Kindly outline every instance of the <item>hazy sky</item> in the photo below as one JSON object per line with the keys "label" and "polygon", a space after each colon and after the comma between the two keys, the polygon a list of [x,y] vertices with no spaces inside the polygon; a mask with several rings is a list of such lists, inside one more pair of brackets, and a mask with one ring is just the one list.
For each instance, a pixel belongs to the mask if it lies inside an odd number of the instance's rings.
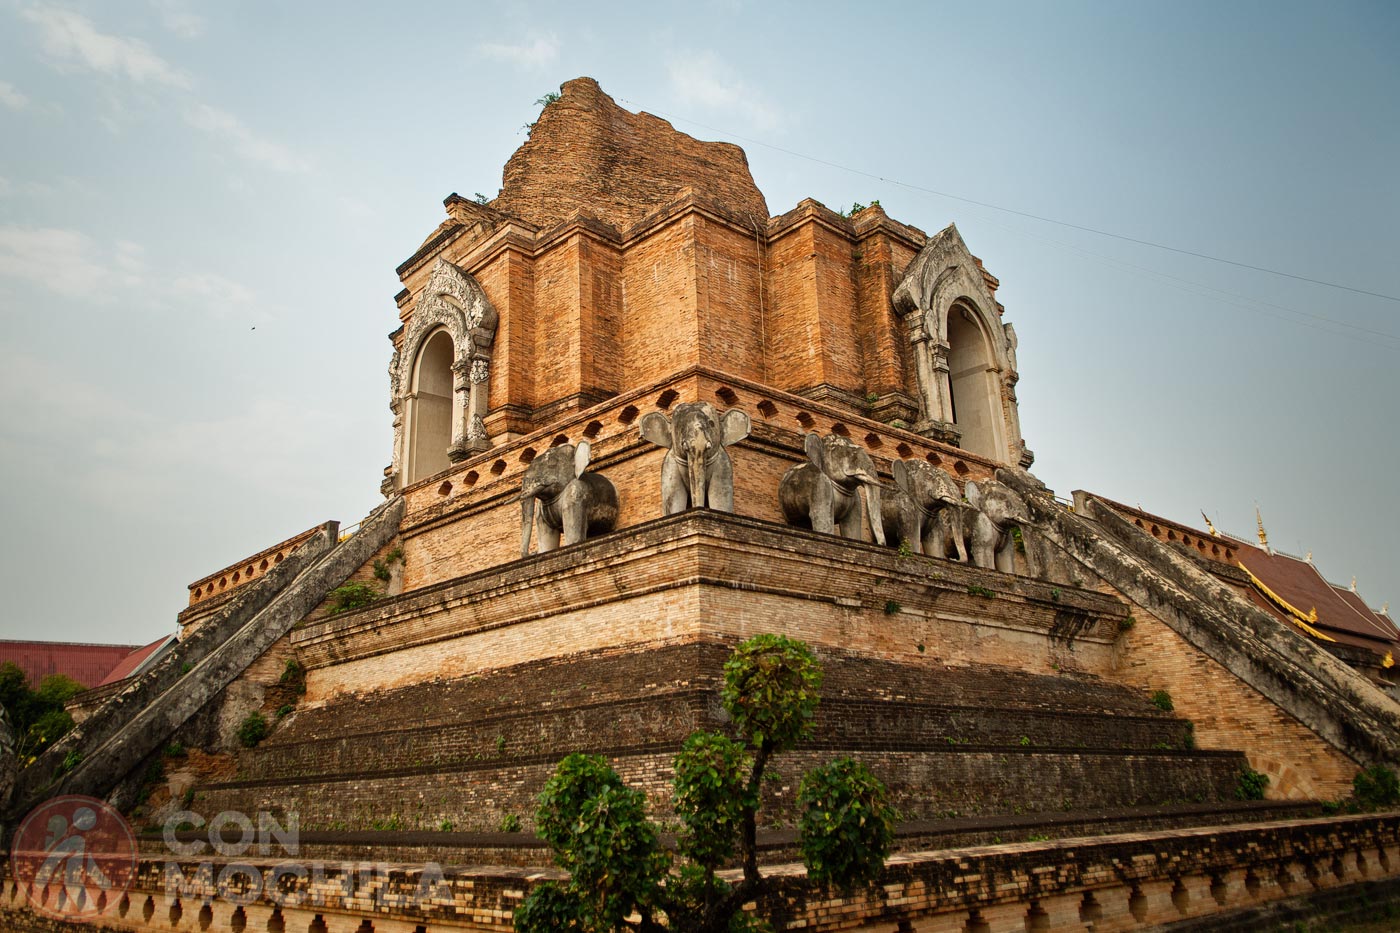
{"label": "hazy sky", "polygon": [[[954,221],[994,275],[1019,339],[1021,422],[1040,477],[1063,495],[1081,487],[1192,523],[1204,508],[1220,528],[1251,536],[1257,501],[1275,547],[1314,557],[1331,580],[1357,584],[1368,602],[1400,601],[1394,529],[1400,522],[1395,424],[1400,338],[1400,8],[1391,3],[856,4],[708,2],[677,4],[39,2],[0,3],[0,452],[2,637],[144,642],[172,629],[190,581],[327,518],[353,523],[374,505],[391,444],[385,335],[396,326],[394,269],[440,221],[447,193],[493,195],[540,97],[576,75],[592,75],[627,108],[661,114],[692,135],[741,143],[773,214],[811,196],[835,208],[878,198],[891,216],[933,232]],[[1094,235],[1069,223],[1393,297],[1373,297]],[[1062,222],[1051,223],[958,200],[948,194]]]}

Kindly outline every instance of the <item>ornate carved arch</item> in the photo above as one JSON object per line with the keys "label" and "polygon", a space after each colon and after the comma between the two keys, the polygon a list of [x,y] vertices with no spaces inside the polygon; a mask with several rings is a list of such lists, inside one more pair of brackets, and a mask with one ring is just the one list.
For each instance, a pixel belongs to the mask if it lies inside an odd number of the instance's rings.
{"label": "ornate carved arch", "polygon": [[393,465],[385,488],[398,488],[405,485],[404,471],[407,439],[406,421],[411,419],[414,367],[425,341],[440,329],[445,330],[453,342],[453,390],[452,433],[448,456],[453,463],[492,446],[483,422],[488,410],[489,366],[499,316],[479,284],[472,276],[445,259],[438,260],[417,300],[401,342],[390,363],[389,373],[395,436]]}
{"label": "ornate carved arch", "polygon": [[955,308],[965,308],[973,318],[978,331],[986,338],[990,369],[995,373],[995,397],[987,402],[996,406],[1000,421],[995,459],[1014,464],[1024,459],[1014,388],[1019,378],[1014,357],[1014,331],[1002,325],[994,296],[988,288],[981,269],[953,225],[932,237],[910,264],[893,295],[893,303],[909,329],[921,417],[916,429],[931,436],[959,438],[959,427],[955,424],[949,365],[949,319]]}

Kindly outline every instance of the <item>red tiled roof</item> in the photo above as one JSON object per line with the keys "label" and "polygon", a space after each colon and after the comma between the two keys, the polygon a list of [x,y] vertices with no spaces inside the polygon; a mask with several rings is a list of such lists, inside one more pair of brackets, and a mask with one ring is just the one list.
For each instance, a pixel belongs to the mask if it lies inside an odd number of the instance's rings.
{"label": "red tiled roof", "polygon": [[123,680],[136,674],[168,644],[176,637],[172,634],[163,637],[145,646],[130,652],[121,661],[97,686],[102,686]]}
{"label": "red tiled roof", "polygon": [[[1304,613],[1316,610],[1317,621],[1308,624],[1339,641],[1367,648],[1380,654],[1400,648],[1400,635],[1393,623],[1372,610],[1354,593],[1327,582],[1312,563],[1276,552],[1272,553],[1241,541],[1237,553],[1238,561],[1261,582],[1290,605]],[[1282,611],[1267,605],[1276,615],[1285,616]]]}
{"label": "red tiled roof", "polygon": [[24,671],[32,688],[36,687],[46,676],[60,674],[70,677],[87,688],[97,685],[138,646],[34,641],[9,640],[0,642],[0,662],[11,661]]}

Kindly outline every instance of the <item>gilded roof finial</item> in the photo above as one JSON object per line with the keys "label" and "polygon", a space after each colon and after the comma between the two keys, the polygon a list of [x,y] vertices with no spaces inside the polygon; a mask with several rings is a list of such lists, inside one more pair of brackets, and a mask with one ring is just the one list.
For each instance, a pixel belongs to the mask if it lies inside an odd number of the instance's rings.
{"label": "gilded roof finial", "polygon": [[1357,593],[1357,580],[1354,574],[1351,580],[1350,589],[1353,593]]}
{"label": "gilded roof finial", "polygon": [[1256,503],[1256,516],[1258,531],[1257,533],[1260,546],[1267,551],[1270,550],[1266,533],[1258,505]]}
{"label": "gilded roof finial", "polygon": [[1219,533],[1205,512],[1201,511],[1202,516],[1211,535],[1218,537]]}
{"label": "gilded roof finial", "polygon": [[1389,603],[1387,602],[1383,604],[1380,610],[1380,613],[1389,616]]}
{"label": "gilded roof finial", "polygon": [[1306,554],[1305,561],[1311,565],[1313,562],[1313,553],[1310,549]]}

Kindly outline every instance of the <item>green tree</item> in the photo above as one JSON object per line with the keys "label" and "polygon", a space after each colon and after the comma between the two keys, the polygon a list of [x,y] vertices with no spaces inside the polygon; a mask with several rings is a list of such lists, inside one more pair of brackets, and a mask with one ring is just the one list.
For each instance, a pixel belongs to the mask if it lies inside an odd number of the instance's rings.
{"label": "green tree", "polygon": [[80,683],[62,674],[52,674],[45,677],[35,689],[31,689],[24,671],[11,661],[0,664],[0,704],[5,708],[17,738],[16,750],[21,766],[28,763],[70,730],[75,723],[65,709],[66,702],[85,689]]}
{"label": "green tree", "polygon": [[[627,787],[602,757],[574,754],[562,761],[540,796],[537,823],[540,836],[551,844],[557,864],[571,874],[568,881],[539,884],[516,912],[515,926],[521,933],[685,930],[697,933],[738,933],[768,929],[764,922],[743,913],[741,906],[762,896],[769,886],[757,863],[756,820],[764,771],[772,756],[792,748],[810,733],[823,673],[810,649],[802,641],[764,634],[740,644],[726,664],[721,700],[732,721],[734,737],[702,731],[689,736],[675,760],[674,799],[681,825],[675,857],[660,848],[656,827],[646,817],[644,795]],[[895,815],[884,786],[860,762],[842,758],[806,774],[800,792],[799,843],[812,880],[844,889],[875,882],[891,846]],[[737,857],[744,873],[732,886],[715,876],[718,869]]]}

